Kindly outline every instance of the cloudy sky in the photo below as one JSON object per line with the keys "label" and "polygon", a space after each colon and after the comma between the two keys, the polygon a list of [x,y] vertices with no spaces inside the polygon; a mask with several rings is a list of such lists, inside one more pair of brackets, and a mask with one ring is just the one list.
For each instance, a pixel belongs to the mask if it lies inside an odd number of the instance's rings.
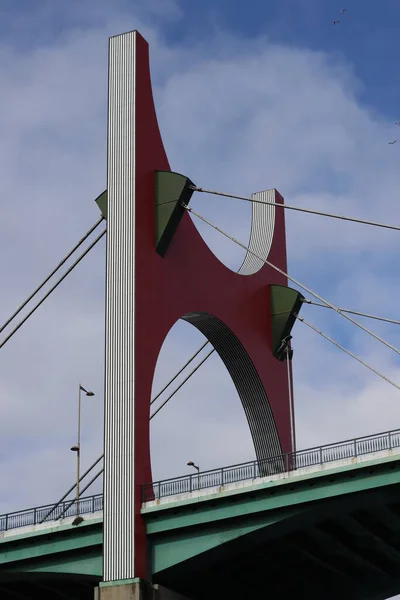
{"label": "cloudy sky", "polygon": [[[159,122],[172,169],[186,174],[199,185],[240,194],[276,187],[290,204],[399,224],[400,144],[399,80],[395,77],[400,41],[396,39],[400,10],[397,1],[385,0],[376,12],[375,2],[351,0],[343,17],[335,0],[247,1],[245,14],[241,3],[156,0],[122,1],[0,0],[0,175],[1,179],[0,260],[1,289],[0,322],[6,319],[100,216],[93,199],[106,187],[107,37],[137,28],[151,44],[152,75]],[[75,481],[75,457],[68,448],[76,442],[78,381],[95,392],[94,398],[84,398],[82,414],[82,460],[84,469],[102,452],[104,335],[105,244],[103,240],[0,352],[0,513],[53,502]],[[286,213],[289,273],[337,305],[398,319],[398,233],[291,212]],[[400,427],[400,393],[298,322],[294,329],[294,374],[297,438],[299,449]],[[227,373],[215,354],[152,422],[152,459],[155,480],[186,473],[188,459],[199,463],[202,470],[253,459],[254,452],[242,408]],[[329,310],[304,306],[303,316],[400,384],[399,356]],[[155,393],[203,342],[200,334],[186,323],[177,323],[162,348],[154,383]],[[246,244],[250,225],[250,206],[244,202],[197,195],[193,207]],[[201,225],[200,231],[217,256],[231,268],[240,266],[242,250]],[[367,326],[400,347],[399,326],[367,322]],[[399,144],[387,145],[399,136]]]}

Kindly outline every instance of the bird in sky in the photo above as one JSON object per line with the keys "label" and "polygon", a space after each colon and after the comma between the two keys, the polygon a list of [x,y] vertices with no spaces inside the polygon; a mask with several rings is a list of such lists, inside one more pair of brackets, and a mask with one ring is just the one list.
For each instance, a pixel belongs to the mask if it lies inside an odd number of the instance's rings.
{"label": "bird in sky", "polygon": [[387,143],[391,145],[392,145],[396,143],[398,141],[396,140],[392,141]]}
{"label": "bird in sky", "polygon": [[343,14],[348,10],[345,8],[343,10],[342,8],[340,12],[342,13],[340,14]]}
{"label": "bird in sky", "polygon": [[334,26],[340,23],[340,21],[338,20],[334,20],[333,23]]}

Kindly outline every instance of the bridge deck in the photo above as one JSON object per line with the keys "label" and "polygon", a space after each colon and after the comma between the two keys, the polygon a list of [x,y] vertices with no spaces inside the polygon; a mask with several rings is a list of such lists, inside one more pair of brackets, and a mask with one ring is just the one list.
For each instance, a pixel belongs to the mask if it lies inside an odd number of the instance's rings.
{"label": "bridge deck", "polygon": [[[161,508],[172,503],[190,501],[216,494],[228,494],[246,490],[251,486],[258,486],[270,481],[283,482],[326,472],[326,470],[349,466],[377,458],[383,459],[400,453],[400,429],[353,439],[265,459],[217,469],[209,471],[151,483],[143,486],[143,512]],[[63,502],[10,513],[0,516],[0,539],[7,531],[22,527],[37,526],[48,522],[67,523],[76,516],[76,508],[75,499]],[[79,513],[84,515],[103,511],[103,498],[101,493],[79,500]]]}
{"label": "bridge deck", "polygon": [[[224,597],[262,597],[266,595],[292,597],[304,589],[309,600],[333,600],[339,597],[345,600],[381,600],[400,591],[400,439],[397,431],[270,459],[261,464],[253,462],[151,484],[143,493],[153,496],[141,505],[151,556],[153,581],[180,592],[193,600],[214,600]],[[30,600],[46,587],[59,591],[67,581],[72,586],[70,595],[80,600],[92,599],[93,588],[102,577],[102,495],[81,500],[79,509],[85,520],[77,527],[73,525],[77,509],[72,501],[6,515],[0,518],[0,598],[13,600],[16,592]],[[292,471],[282,470],[290,462]]]}
{"label": "bridge deck", "polygon": [[383,461],[400,455],[400,448],[395,448],[391,450],[385,450],[355,457],[337,460],[309,467],[305,467],[290,471],[268,476],[234,482],[203,489],[196,489],[191,492],[186,492],[174,494],[142,503],[142,513],[144,514],[164,508],[169,508],[171,504],[180,503],[198,502],[200,500],[220,496],[241,493],[245,493],[269,483],[284,484],[301,480],[305,478],[327,475],[328,473],[369,462],[379,460]]}

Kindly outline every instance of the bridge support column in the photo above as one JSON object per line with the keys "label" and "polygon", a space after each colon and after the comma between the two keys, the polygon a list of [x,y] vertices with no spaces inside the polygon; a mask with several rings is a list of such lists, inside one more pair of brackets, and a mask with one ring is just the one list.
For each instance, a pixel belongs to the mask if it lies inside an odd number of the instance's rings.
{"label": "bridge support column", "polygon": [[94,596],[94,600],[190,600],[190,599],[157,584],[153,585],[146,581],[137,579],[126,582],[110,582],[95,589]]}

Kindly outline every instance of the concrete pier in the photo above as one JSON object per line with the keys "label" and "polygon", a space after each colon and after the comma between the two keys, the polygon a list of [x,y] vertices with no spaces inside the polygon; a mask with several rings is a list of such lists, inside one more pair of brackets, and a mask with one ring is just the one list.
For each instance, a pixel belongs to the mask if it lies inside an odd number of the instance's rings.
{"label": "concrete pier", "polygon": [[190,600],[190,599],[157,584],[153,585],[143,580],[134,580],[126,583],[122,582],[110,582],[95,589],[94,600]]}

